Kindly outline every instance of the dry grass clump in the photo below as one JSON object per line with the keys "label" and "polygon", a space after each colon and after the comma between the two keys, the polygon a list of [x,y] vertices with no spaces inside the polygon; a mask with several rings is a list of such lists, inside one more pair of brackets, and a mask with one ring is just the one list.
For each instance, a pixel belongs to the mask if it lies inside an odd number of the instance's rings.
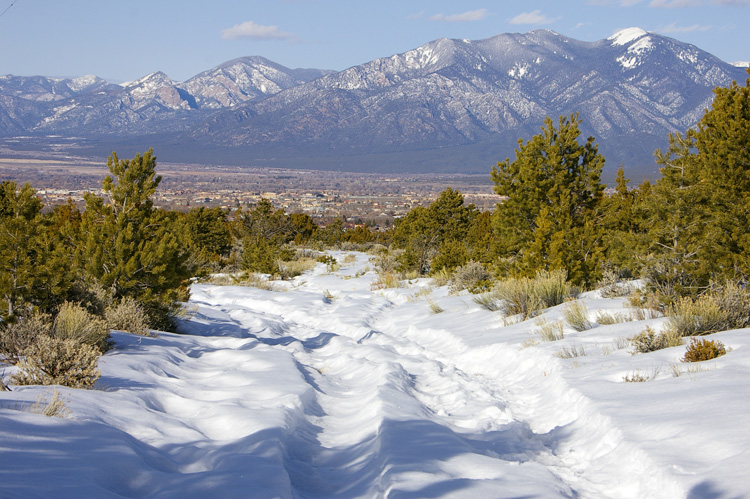
{"label": "dry grass clump", "polygon": [[491,276],[485,267],[480,262],[470,261],[464,265],[457,267],[450,278],[450,288],[452,292],[457,293],[465,289],[473,293],[477,293],[488,290],[490,287]]}
{"label": "dry grass clump", "polygon": [[543,309],[560,304],[568,297],[574,294],[570,285],[566,282],[567,274],[566,270],[557,270],[553,271],[539,271],[533,279],[525,277],[508,279],[499,283],[496,288],[497,296],[503,300],[503,310],[506,315],[520,315],[525,319],[536,315]]}
{"label": "dry grass clump", "polygon": [[738,328],[743,328],[750,325],[750,291],[736,283],[729,282],[721,286],[716,286],[696,299],[686,297],[675,301],[668,310],[669,320],[668,327],[677,334],[681,336],[698,336]]}
{"label": "dry grass clump", "polygon": [[579,332],[591,329],[593,325],[588,317],[588,310],[585,304],[579,300],[575,300],[570,302],[563,308],[562,313],[563,317],[573,329]]}
{"label": "dry grass clump", "polygon": [[474,296],[473,301],[482,307],[489,311],[493,312],[501,309],[501,304],[497,294],[495,290]]}
{"label": "dry grass clump", "polygon": [[563,359],[566,359],[580,357],[588,355],[584,347],[576,344],[571,344],[573,345],[563,347],[556,352],[557,356]]}
{"label": "dry grass clump", "polygon": [[643,374],[638,368],[631,373],[626,374],[623,378],[623,382],[644,382],[654,380],[658,375],[661,369],[657,368],[653,368],[651,373]]}
{"label": "dry grass clump", "polygon": [[281,279],[291,279],[310,271],[314,268],[317,262],[315,258],[307,257],[302,257],[294,260],[286,261],[278,261]]}
{"label": "dry grass clump", "polygon": [[630,344],[634,347],[633,354],[642,353],[647,353],[671,347],[682,345],[683,340],[679,335],[669,330],[658,333],[649,327],[648,327],[633,337],[629,338]]}
{"label": "dry grass clump", "polygon": [[563,325],[562,321],[555,321],[550,323],[542,320],[536,323],[541,327],[538,333],[541,340],[547,342],[556,341],[560,340],[564,338]]}
{"label": "dry grass clump", "polygon": [[401,287],[401,281],[398,273],[390,271],[384,272],[378,272],[378,279],[372,282],[370,287],[372,291],[377,290],[391,288],[397,288]]}
{"label": "dry grass clump", "polygon": [[622,323],[629,322],[633,320],[633,316],[630,314],[616,313],[612,313],[600,311],[596,313],[595,322],[601,325],[609,325]]}
{"label": "dry grass clump", "polygon": [[448,285],[451,281],[452,275],[450,271],[444,267],[439,270],[434,271],[429,275],[432,279],[433,285],[439,287]]}
{"label": "dry grass clump", "polygon": [[71,412],[66,405],[64,400],[61,397],[59,391],[55,389],[50,400],[47,400],[47,394],[40,394],[35,403],[29,408],[29,412],[46,416],[51,417],[66,418],[70,416]]}
{"label": "dry grass clump", "polygon": [[430,309],[433,314],[438,314],[444,312],[444,309],[438,304],[434,301],[430,299],[428,299],[428,304]]}
{"label": "dry grass clump", "polygon": [[713,359],[726,354],[726,347],[719,341],[710,340],[706,339],[692,338],[691,342],[688,346],[685,354],[681,361],[682,362],[699,362]]}
{"label": "dry grass clump", "polygon": [[61,385],[76,388],[91,388],[101,374],[97,367],[97,362],[101,353],[96,347],[85,344],[72,339],[63,339],[47,336],[41,336],[29,347],[24,352],[24,357],[18,364],[20,371],[11,376],[11,380],[17,385]]}
{"label": "dry grass clump", "polygon": [[129,297],[125,297],[115,305],[108,307],[105,311],[105,318],[109,328],[120,331],[126,331],[135,334],[145,336],[150,334],[148,315],[139,302]]}
{"label": "dry grass clump", "polygon": [[107,340],[109,335],[109,328],[105,320],[90,313],[80,305],[75,303],[65,302],[60,307],[53,323],[52,334],[55,338],[66,340],[70,339],[85,344],[96,347],[102,352],[106,351],[109,347]]}

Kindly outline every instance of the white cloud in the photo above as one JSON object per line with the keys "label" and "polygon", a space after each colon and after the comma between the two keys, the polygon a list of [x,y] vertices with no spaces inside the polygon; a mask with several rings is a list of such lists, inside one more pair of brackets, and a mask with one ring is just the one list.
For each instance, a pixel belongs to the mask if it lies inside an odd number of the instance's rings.
{"label": "white cloud", "polygon": [[481,8],[483,9],[473,10],[458,14],[447,15],[439,14],[430,17],[430,20],[435,21],[458,22],[465,22],[478,21],[484,19],[488,13],[487,9]]}
{"label": "white cloud", "polygon": [[649,7],[666,8],[681,8],[699,6],[702,2],[699,0],[651,0]]}
{"label": "white cloud", "polygon": [[522,13],[512,18],[510,21],[513,24],[550,24],[558,19],[554,18],[550,18],[542,14],[540,10],[536,10],[526,13]]}
{"label": "white cloud", "polygon": [[277,26],[271,26],[259,25],[252,21],[247,21],[222,30],[222,38],[227,39],[241,39],[264,40],[281,40],[285,39],[290,40],[296,38],[292,34],[281,31]]}
{"label": "white cloud", "polygon": [[407,16],[407,19],[421,19],[424,15],[425,14],[425,10],[421,10],[421,11]]}
{"label": "white cloud", "polygon": [[657,31],[665,34],[674,33],[682,33],[698,31],[709,31],[711,28],[711,26],[692,25],[693,26],[677,26],[675,22],[656,30]]}
{"label": "white cloud", "polygon": [[750,6],[750,0],[712,0],[712,3],[716,5],[740,6]]}

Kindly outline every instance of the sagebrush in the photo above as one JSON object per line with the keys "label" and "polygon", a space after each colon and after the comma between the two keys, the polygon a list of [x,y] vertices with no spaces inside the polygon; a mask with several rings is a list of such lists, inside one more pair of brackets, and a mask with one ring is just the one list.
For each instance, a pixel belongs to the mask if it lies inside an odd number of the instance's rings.
{"label": "sagebrush", "polygon": [[75,388],[92,388],[94,384],[101,374],[97,367],[97,362],[101,352],[95,347],[69,339],[63,339],[46,336],[41,336],[28,348],[24,352],[24,357],[18,364],[20,371],[11,376],[12,381],[19,385],[60,385]]}

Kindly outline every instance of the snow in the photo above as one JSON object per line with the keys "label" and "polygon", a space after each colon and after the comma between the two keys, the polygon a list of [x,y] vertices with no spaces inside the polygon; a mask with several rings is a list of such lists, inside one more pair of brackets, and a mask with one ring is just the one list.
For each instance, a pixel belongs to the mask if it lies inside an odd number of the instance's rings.
{"label": "snow", "polygon": [[621,45],[625,45],[647,34],[647,32],[640,28],[635,27],[631,27],[619,31],[614,34],[607,39],[611,40],[613,46]]}
{"label": "snow", "polygon": [[[750,329],[713,334],[731,350],[724,357],[697,364],[680,364],[685,346],[632,356],[625,340],[648,326],[659,330],[667,319],[633,320],[576,332],[565,323],[563,340],[540,342],[539,329],[562,320],[565,305],[550,308],[537,318],[515,321],[481,307],[466,292],[456,295],[424,278],[405,282],[401,289],[370,289],[377,277],[366,253],[333,252],[342,268],[330,274],[323,264],[291,281],[275,282],[276,291],[230,286],[194,285],[180,334],[161,333],[149,338],[113,331],[116,347],[99,360],[103,375],[94,391],[57,388],[73,415],[66,419],[44,417],[27,411],[40,395],[50,397],[50,387],[13,387],[13,392],[0,392],[0,497],[91,497],[410,498],[437,497],[724,498],[749,497],[750,403],[746,381],[750,372]],[[624,298],[602,298],[597,291],[580,296],[593,323],[600,313],[631,315]],[[622,377],[637,372],[654,379],[640,383],[625,383]],[[560,358],[559,351],[576,346],[585,356]],[[429,303],[438,304],[444,311],[434,314]]]}
{"label": "snow", "polygon": [[731,63],[733,66],[743,68],[750,68],[750,61],[736,61]]}
{"label": "snow", "polygon": [[80,77],[74,78],[69,81],[69,86],[72,90],[76,91],[80,91],[95,84],[101,80],[99,78],[93,75],[86,75]]}

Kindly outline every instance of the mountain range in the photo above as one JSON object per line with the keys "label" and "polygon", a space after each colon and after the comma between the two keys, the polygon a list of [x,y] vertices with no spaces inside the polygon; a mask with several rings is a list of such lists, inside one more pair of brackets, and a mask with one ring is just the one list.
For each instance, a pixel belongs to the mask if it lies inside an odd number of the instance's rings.
{"label": "mountain range", "polygon": [[232,60],[183,82],[174,82],[161,71],[119,86],[93,76],[66,79],[7,75],[0,77],[0,137],[29,136],[38,147],[44,147],[47,137],[67,138],[68,149],[104,155],[116,149],[121,156],[153,146],[161,161],[385,172],[487,172],[495,162],[512,156],[518,140],[537,134],[544,118],[579,113],[584,136],[594,135],[611,171],[623,164],[629,172],[648,174],[654,171],[653,150],[666,144],[668,133],[693,127],[713,100],[713,88],[744,81],[748,73],[692,45],[632,27],[599,42],[582,42],[545,29],[522,34],[502,34],[482,40],[437,39],[418,48],[336,72],[317,69],[290,69],[258,56]]}

